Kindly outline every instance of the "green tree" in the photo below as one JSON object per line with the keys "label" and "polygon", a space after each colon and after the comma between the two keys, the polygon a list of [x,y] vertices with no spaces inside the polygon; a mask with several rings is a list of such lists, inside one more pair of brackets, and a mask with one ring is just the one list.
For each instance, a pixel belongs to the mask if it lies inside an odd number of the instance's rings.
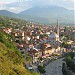
{"label": "green tree", "polygon": [[38,64],[38,69],[40,73],[45,73],[46,72],[43,66],[39,65]]}
{"label": "green tree", "polygon": [[31,58],[27,52],[26,57],[26,61],[29,62],[31,61]]}

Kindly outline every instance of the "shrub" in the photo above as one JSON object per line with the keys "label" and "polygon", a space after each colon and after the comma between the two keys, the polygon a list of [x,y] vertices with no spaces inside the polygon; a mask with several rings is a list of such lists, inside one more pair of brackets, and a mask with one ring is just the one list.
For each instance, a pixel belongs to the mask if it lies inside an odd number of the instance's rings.
{"label": "shrub", "polygon": [[43,66],[39,65],[38,68],[39,72],[41,73],[45,73],[46,72]]}

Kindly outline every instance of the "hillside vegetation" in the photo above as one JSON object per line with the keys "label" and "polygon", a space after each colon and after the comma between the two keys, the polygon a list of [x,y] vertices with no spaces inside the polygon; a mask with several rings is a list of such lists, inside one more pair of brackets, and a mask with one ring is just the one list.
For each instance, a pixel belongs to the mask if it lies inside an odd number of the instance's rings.
{"label": "hillside vegetation", "polygon": [[[29,71],[24,67],[25,63],[24,65],[25,61],[23,57],[19,51],[17,49],[14,43],[14,42],[11,41],[12,37],[11,37],[8,35],[2,32],[0,32],[0,75],[38,75],[38,74],[31,71]],[[10,38],[9,39],[9,37],[10,37]]]}

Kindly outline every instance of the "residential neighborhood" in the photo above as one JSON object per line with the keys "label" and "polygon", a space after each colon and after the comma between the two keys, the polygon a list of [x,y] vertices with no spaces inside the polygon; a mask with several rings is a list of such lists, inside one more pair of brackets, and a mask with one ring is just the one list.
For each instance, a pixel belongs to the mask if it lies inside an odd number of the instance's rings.
{"label": "residential neighborhood", "polygon": [[[9,22],[9,26],[5,27],[3,25],[1,29],[0,27],[0,32],[4,32],[8,34],[13,36],[15,38],[10,40],[13,41],[14,41],[19,51],[21,51],[21,52],[23,56],[28,62],[27,65],[26,63],[27,68],[31,70],[32,68],[34,71],[38,71],[37,68],[38,65],[46,66],[47,64],[53,60],[55,60],[61,57],[63,57],[61,56],[65,53],[71,52],[75,52],[75,27],[73,26],[74,27],[70,26],[72,27],[68,26],[62,26],[60,25],[58,19],[55,25],[53,26],[39,24],[31,22],[27,23],[26,24],[21,26],[17,21],[15,23],[13,19],[9,19],[8,22]],[[30,59],[27,58],[27,54],[30,58]],[[1,19],[0,19],[1,22],[3,20]]]}
{"label": "residential neighborhood", "polygon": [[75,8],[74,3],[75,5],[75,0],[0,0],[0,75],[75,75]]}

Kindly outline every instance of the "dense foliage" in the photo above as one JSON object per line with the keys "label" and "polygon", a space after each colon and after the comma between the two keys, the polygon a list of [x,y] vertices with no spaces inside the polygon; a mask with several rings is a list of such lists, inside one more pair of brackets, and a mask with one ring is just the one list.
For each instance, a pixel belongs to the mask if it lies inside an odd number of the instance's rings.
{"label": "dense foliage", "polygon": [[46,72],[43,66],[39,65],[38,64],[38,69],[40,73],[45,73]]}
{"label": "dense foliage", "polygon": [[62,71],[64,75],[68,75],[68,71],[71,70],[69,71],[75,72],[75,64],[73,60],[74,56],[74,53],[68,53],[64,60],[66,63],[63,63],[62,67]]}
{"label": "dense foliage", "polygon": [[74,60],[73,62],[74,53],[69,53],[65,59],[64,59],[66,62],[68,68],[74,72],[75,72],[75,65]]}
{"label": "dense foliage", "polygon": [[[13,18],[2,16],[0,16],[0,28],[5,27],[11,27],[15,29],[19,28],[23,26],[26,26],[27,23],[30,23],[24,20]],[[15,26],[14,24],[15,22]]]}

